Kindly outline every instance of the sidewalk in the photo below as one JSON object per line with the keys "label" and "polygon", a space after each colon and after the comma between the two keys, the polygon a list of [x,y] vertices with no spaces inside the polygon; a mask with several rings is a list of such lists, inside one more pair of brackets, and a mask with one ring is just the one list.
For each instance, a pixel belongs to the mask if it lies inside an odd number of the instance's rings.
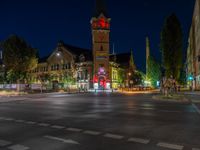
{"label": "sidewalk", "polygon": [[[184,94],[189,95],[199,95],[200,97],[200,91],[187,91],[189,92],[184,92]],[[199,97],[199,99],[200,99],[200,98]]]}
{"label": "sidewalk", "polygon": [[26,99],[28,99],[22,96],[0,96],[0,103],[13,102],[18,101],[22,101]]}
{"label": "sidewalk", "polygon": [[43,93],[37,92],[39,93],[28,93],[22,94],[16,95],[18,94],[8,95],[0,95],[0,103],[12,102],[19,101],[29,100],[29,99],[31,100],[35,98],[36,99],[45,98],[49,96],[55,95],[66,94],[82,94],[85,92],[70,91],[72,92],[55,92]]}

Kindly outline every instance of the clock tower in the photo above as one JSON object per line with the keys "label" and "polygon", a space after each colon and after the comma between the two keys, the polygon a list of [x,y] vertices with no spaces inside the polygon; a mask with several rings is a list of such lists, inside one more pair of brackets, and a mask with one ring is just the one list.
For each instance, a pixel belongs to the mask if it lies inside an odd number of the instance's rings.
{"label": "clock tower", "polygon": [[110,89],[110,84],[109,59],[110,35],[109,37],[110,31],[110,21],[111,19],[107,16],[107,12],[106,12],[104,0],[96,0],[96,8],[95,15],[92,17],[91,22],[92,33],[93,59],[94,64],[93,69],[93,80],[94,88],[97,89]]}

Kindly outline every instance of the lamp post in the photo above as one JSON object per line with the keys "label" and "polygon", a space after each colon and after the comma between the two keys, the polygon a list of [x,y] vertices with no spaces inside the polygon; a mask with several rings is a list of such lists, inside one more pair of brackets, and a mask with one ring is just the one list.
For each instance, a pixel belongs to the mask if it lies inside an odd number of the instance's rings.
{"label": "lamp post", "polygon": [[128,86],[130,89],[130,82],[131,72],[129,72],[128,75]]}
{"label": "lamp post", "polygon": [[5,65],[4,64],[2,65],[3,69],[3,82],[5,83],[6,72],[5,69]]}

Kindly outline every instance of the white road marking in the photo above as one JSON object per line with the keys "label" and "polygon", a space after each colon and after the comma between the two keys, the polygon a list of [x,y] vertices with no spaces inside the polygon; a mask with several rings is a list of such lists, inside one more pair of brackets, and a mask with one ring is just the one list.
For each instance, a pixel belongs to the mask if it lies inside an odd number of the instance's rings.
{"label": "white road marking", "polygon": [[3,120],[4,118],[5,117],[0,117],[0,120]]}
{"label": "white road marking", "polygon": [[15,122],[21,123],[25,122],[25,120],[15,120]]}
{"label": "white road marking", "polygon": [[24,123],[29,124],[36,124],[36,122],[31,121],[27,121]]}
{"label": "white road marking", "polygon": [[97,131],[86,130],[86,131],[83,132],[83,133],[91,135],[98,135],[102,133]]}
{"label": "white road marking", "polygon": [[67,128],[66,130],[75,132],[79,132],[83,130],[82,129],[74,128]]}
{"label": "white road marking", "polygon": [[192,104],[192,105],[199,115],[200,115],[200,111],[198,107],[193,103]]}
{"label": "white road marking", "polygon": [[51,95],[53,96],[48,96],[50,97],[57,98],[62,97],[66,97],[70,95]]}
{"label": "white road marking", "polygon": [[0,140],[0,147],[6,146],[11,144],[11,142],[10,141]]}
{"label": "white road marking", "polygon": [[37,125],[45,127],[50,126],[50,124],[44,123],[38,123]]}
{"label": "white road marking", "polygon": [[157,144],[157,146],[166,148],[178,150],[182,150],[184,147],[184,146],[173,144],[160,142],[160,143]]}
{"label": "white road marking", "polygon": [[30,147],[25,147],[27,146],[16,144],[18,145],[15,145],[8,147],[8,149],[13,150],[28,150],[29,148]]}
{"label": "white road marking", "polygon": [[64,126],[54,125],[50,127],[53,127],[51,128],[60,129],[64,129],[65,127]]}
{"label": "white road marking", "polygon": [[124,138],[124,136],[113,134],[108,133],[104,135],[104,137],[116,139],[120,139]]}
{"label": "white road marking", "polygon": [[133,138],[129,138],[128,141],[131,142],[135,142],[145,144],[147,144],[151,141],[147,139],[135,138],[131,137]]}
{"label": "white road marking", "polygon": [[15,120],[12,118],[4,118],[4,120],[9,121]]}
{"label": "white road marking", "polygon": [[49,135],[43,137],[53,140],[56,140],[64,143],[75,144],[81,144],[76,141],[69,139],[65,139],[57,137],[51,136],[47,136]]}

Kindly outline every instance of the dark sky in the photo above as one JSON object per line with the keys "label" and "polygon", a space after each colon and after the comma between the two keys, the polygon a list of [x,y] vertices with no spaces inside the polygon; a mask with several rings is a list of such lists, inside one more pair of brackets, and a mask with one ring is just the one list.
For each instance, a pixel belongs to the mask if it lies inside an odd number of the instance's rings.
{"label": "dark sky", "polygon": [[[58,41],[63,40],[66,44],[70,44],[79,47],[91,49],[92,46],[91,41],[91,37],[90,20],[93,14],[95,6],[95,0],[20,0],[0,0],[0,40],[3,40],[11,34],[16,34],[24,38],[32,47],[37,48],[42,56],[48,55],[55,48]],[[186,48],[188,34],[191,23],[194,4],[195,0],[107,0],[107,7],[111,20],[111,45],[115,42],[115,51],[119,53],[128,52],[132,47],[136,63],[139,69],[143,69],[145,66],[145,37],[148,35],[150,39],[151,50],[151,54],[155,56],[160,61],[159,43],[160,41],[160,33],[165,17],[170,15],[174,11],[181,22],[185,40],[184,44]]]}

